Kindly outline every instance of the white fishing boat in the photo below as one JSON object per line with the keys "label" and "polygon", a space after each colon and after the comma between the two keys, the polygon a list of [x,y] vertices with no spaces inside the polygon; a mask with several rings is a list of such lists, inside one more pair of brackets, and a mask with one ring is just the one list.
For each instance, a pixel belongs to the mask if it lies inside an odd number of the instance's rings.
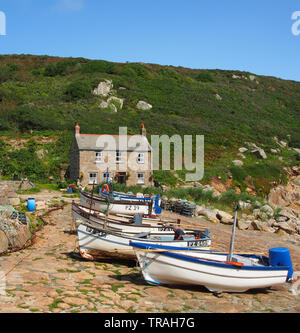
{"label": "white fishing boat", "polygon": [[[173,235],[173,225],[177,225],[176,224],[175,220],[174,223],[164,222],[161,220],[145,220],[148,222],[146,224],[143,219],[133,219],[129,220],[125,218],[114,216],[116,217],[111,217],[111,215],[106,216],[105,214],[100,212],[83,206],[73,202],[72,207],[73,220],[76,228],[81,224],[91,225],[97,228],[105,228],[118,232],[125,233],[129,235],[133,235],[140,234],[144,232],[149,232],[153,235]],[[184,230],[185,234],[192,234],[195,232],[201,232],[203,231],[196,228],[185,228]]]}
{"label": "white fishing boat", "polygon": [[77,230],[79,247],[81,256],[87,259],[92,260],[105,256],[132,259],[136,259],[135,252],[130,243],[132,241],[142,241],[148,244],[161,245],[176,246],[178,249],[183,247],[196,249],[198,248],[205,249],[210,249],[211,239],[207,234],[202,233],[187,235],[181,240],[174,240],[174,235],[157,235],[153,236],[149,231],[132,236],[103,229],[81,224]]}
{"label": "white fishing boat", "polygon": [[103,211],[109,210],[110,212],[116,214],[131,214],[131,215],[139,213],[140,214],[151,217],[156,215],[155,210],[157,210],[153,207],[154,203],[153,199],[149,200],[141,200],[135,199],[125,198],[121,200],[115,199],[112,197],[108,200],[107,198],[84,191],[80,191],[80,201],[81,205],[89,207],[89,206],[93,209]]}
{"label": "white fishing boat", "polygon": [[137,257],[144,277],[147,282],[151,284],[182,285],[200,285],[206,287],[209,291],[216,292],[244,292],[250,289],[265,288],[273,285],[285,283],[290,276],[289,274],[291,267],[287,260],[286,265],[281,265],[277,263],[272,265],[267,257],[256,255],[233,255],[230,262],[227,254],[207,251],[184,249],[179,249],[175,250],[167,246],[162,246],[138,242],[132,242],[129,244],[135,248]]}
{"label": "white fishing boat", "polygon": [[234,238],[237,218],[238,206],[236,207],[229,254],[207,251],[184,249],[175,250],[167,246],[162,246],[138,242],[132,242],[129,244],[135,248],[137,257],[145,280],[151,284],[199,285],[203,286],[213,292],[244,292],[250,289],[265,288],[274,285],[284,283],[292,278],[293,274],[292,264],[288,248],[275,248],[269,250],[269,257],[252,254],[245,254],[237,255],[233,253]]}

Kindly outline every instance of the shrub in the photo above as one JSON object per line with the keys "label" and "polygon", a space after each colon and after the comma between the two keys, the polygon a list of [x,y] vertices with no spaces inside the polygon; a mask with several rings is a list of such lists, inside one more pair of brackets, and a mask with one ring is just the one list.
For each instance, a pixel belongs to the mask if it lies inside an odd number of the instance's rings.
{"label": "shrub", "polygon": [[126,64],[122,70],[121,75],[127,76],[130,77],[138,77],[145,78],[148,76],[148,72],[146,68],[143,66],[139,64],[135,63],[128,63],[130,64]]}
{"label": "shrub", "polygon": [[70,69],[70,68],[74,67],[77,63],[77,61],[75,60],[70,60],[66,61],[58,62],[50,64],[45,68],[44,75],[47,76],[53,77],[59,75],[66,75]]}
{"label": "shrub", "polygon": [[159,171],[154,171],[153,174],[153,179],[157,182],[162,185],[166,185],[173,186],[173,187],[177,185],[178,180],[170,171],[166,170],[161,170]]}
{"label": "shrub", "polygon": [[74,100],[84,98],[86,98],[91,95],[92,86],[91,85],[88,81],[87,81],[82,80],[71,83],[66,89],[65,92],[66,98],[70,100]]}
{"label": "shrub", "polygon": [[296,148],[300,148],[300,134],[298,133],[294,133],[294,135],[293,133],[289,142],[289,146]]}
{"label": "shrub", "polygon": [[115,72],[115,68],[114,64],[106,61],[98,60],[94,60],[96,61],[90,61],[82,66],[82,73],[86,73],[90,74],[95,73],[103,73],[112,74]]}
{"label": "shrub", "polygon": [[0,68],[0,84],[10,80],[14,79],[15,75],[15,70],[8,65],[1,65]]}
{"label": "shrub", "polygon": [[205,71],[206,72],[202,72],[196,77],[196,81],[197,80],[201,82],[214,82],[214,80],[211,74],[210,73]]}
{"label": "shrub", "polygon": [[238,203],[239,199],[239,198],[235,191],[233,190],[229,190],[227,191],[222,193],[222,194],[219,200],[222,203],[226,205],[233,206],[234,206]]}

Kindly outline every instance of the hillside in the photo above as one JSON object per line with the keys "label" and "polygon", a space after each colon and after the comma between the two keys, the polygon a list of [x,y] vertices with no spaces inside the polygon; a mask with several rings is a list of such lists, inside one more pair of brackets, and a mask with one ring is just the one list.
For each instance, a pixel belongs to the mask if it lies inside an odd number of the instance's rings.
{"label": "hillside", "polygon": [[[139,63],[115,63],[77,58],[61,58],[45,56],[19,55],[1,55],[0,60],[0,137],[0,165],[3,176],[10,177],[16,173],[42,182],[49,178],[59,179],[59,170],[67,167],[69,146],[72,139],[74,124],[79,121],[83,133],[100,133],[113,134],[118,133],[119,126],[127,126],[129,134],[137,133],[141,122],[145,124],[149,136],[153,134],[205,135],[205,176],[203,182],[208,183],[216,176],[224,182],[233,176],[231,186],[244,191],[249,185],[249,179],[256,191],[266,195],[272,186],[287,181],[283,167],[299,164],[299,156],[293,148],[300,148],[300,83],[238,71],[188,69],[188,68]],[[113,107],[100,107],[101,102],[108,102],[106,98],[91,93],[105,79],[111,80],[113,85],[113,95],[124,100],[123,107],[116,100]],[[245,146],[245,142],[254,143],[265,151],[267,159],[259,159],[248,151],[241,157],[238,149]],[[174,185],[178,182],[178,176],[183,178],[184,170],[175,177],[173,173],[158,172],[154,175],[159,182]],[[151,110],[138,110],[136,106],[142,99],[153,106]],[[231,161],[243,159],[243,167],[235,166]],[[22,145],[13,140],[17,138],[25,140]],[[278,142],[273,139],[277,136]]]}

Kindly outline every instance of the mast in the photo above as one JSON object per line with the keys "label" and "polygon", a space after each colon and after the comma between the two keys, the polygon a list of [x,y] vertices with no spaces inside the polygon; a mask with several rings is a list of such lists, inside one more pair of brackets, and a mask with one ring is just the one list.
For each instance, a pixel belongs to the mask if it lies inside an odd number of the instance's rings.
{"label": "mast", "polygon": [[235,209],[234,220],[234,221],[233,225],[231,238],[230,247],[229,253],[227,259],[228,261],[232,261],[232,259],[234,244],[235,235],[237,220],[237,211],[238,211],[240,207],[238,203]]}
{"label": "mast", "polygon": [[91,211],[93,202],[94,191],[95,179],[93,182],[92,192],[91,197],[90,209],[90,213],[91,215]]}
{"label": "mast", "polygon": [[109,210],[110,200],[110,196],[113,190],[112,185],[110,189],[109,184],[109,180],[108,173],[109,169],[107,167],[106,179],[107,177],[107,184],[110,190],[107,195],[106,197],[107,203],[107,205],[105,215],[104,229],[108,228],[107,227],[107,223]]}

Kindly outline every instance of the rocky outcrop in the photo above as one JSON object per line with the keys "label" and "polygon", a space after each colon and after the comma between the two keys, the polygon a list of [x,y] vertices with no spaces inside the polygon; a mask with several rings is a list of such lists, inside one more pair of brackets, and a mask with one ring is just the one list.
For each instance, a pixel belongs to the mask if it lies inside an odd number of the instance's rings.
{"label": "rocky outcrop", "polygon": [[268,202],[273,205],[279,207],[289,207],[297,209],[300,209],[300,186],[298,185],[297,184],[300,178],[296,178],[291,181],[285,186],[279,186],[271,190],[268,197]]}
{"label": "rocky outcrop", "polygon": [[266,159],[267,157],[267,156],[264,150],[256,145],[256,144],[249,142],[245,142],[245,145],[247,145],[249,149],[250,149],[252,154],[256,156],[257,158],[262,159]]}
{"label": "rocky outcrop", "polygon": [[144,101],[139,101],[137,104],[137,108],[140,110],[148,110],[152,109],[152,105]]}
{"label": "rocky outcrop", "polygon": [[240,166],[239,167],[243,166],[244,163],[240,160],[235,160],[231,162],[236,166]]}
{"label": "rocky outcrop", "polygon": [[93,94],[99,96],[105,97],[109,96],[110,93],[113,88],[113,84],[111,80],[107,80],[100,82],[97,87],[93,90]]}
{"label": "rocky outcrop", "polygon": [[115,112],[117,112],[123,108],[124,101],[125,100],[114,96],[112,96],[108,98],[107,101],[102,101],[100,105],[101,110],[102,109],[106,109],[108,108]]}
{"label": "rocky outcrop", "polygon": [[259,149],[255,149],[251,151],[253,155],[254,154],[257,158],[262,159],[267,159],[267,156],[265,152],[262,148],[257,148]]}

